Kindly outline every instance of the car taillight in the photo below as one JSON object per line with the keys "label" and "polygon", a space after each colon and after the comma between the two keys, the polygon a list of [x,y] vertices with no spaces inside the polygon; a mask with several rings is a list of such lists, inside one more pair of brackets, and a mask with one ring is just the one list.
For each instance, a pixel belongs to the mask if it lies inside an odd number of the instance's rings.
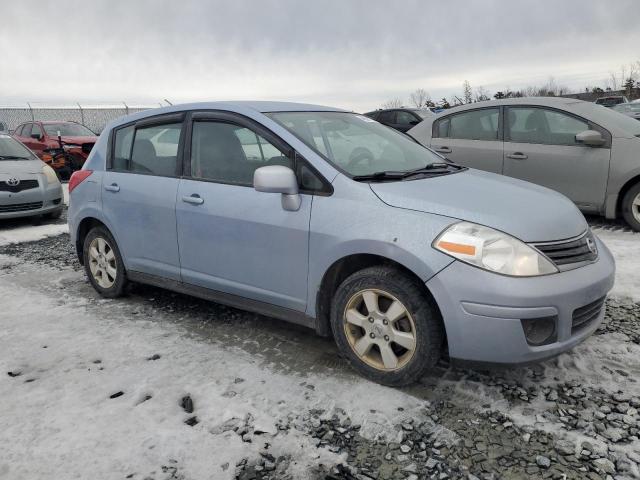
{"label": "car taillight", "polygon": [[70,194],[82,181],[83,181],[90,176],[94,172],[91,170],[79,170],[74,172],[70,178],[68,185],[68,190]]}

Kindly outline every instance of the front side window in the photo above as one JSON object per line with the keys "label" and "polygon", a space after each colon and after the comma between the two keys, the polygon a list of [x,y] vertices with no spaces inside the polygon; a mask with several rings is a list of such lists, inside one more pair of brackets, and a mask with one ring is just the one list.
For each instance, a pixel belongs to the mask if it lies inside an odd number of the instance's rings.
{"label": "front side window", "polygon": [[579,133],[589,129],[589,124],[585,121],[558,111],[541,108],[525,107],[509,107],[507,114],[508,132],[508,140],[512,142],[554,145],[576,145],[575,136]]}
{"label": "front side window", "polygon": [[383,171],[406,171],[422,168],[433,163],[441,163],[443,159],[424,147],[414,142],[405,135],[391,129],[365,116],[344,112],[275,112],[266,114],[280,124],[312,149],[343,171],[352,176],[369,175]]}
{"label": "front side window", "polygon": [[191,177],[246,186],[253,186],[253,175],[255,170],[263,166],[276,165],[282,165],[293,169],[293,162],[276,147],[252,130],[232,123],[212,121],[196,121],[193,125],[191,145]]}
{"label": "front side window", "polygon": [[29,124],[25,124],[22,129],[21,136],[26,137],[30,137],[32,128],[32,124],[28,123]]}
{"label": "front side window", "polygon": [[449,120],[449,126],[448,137],[456,139],[494,141],[498,139],[499,108],[487,108],[467,112],[451,116]]}
{"label": "front side window", "polygon": [[417,120],[411,113],[404,111],[398,111],[396,115],[396,123],[402,125],[410,125],[414,124],[412,122],[416,123],[417,125]]}

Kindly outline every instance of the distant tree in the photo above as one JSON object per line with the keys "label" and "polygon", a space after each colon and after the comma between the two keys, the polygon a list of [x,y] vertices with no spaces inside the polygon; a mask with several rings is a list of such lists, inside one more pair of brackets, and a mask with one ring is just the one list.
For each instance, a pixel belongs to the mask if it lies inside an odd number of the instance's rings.
{"label": "distant tree", "polygon": [[591,90],[592,93],[604,93],[604,90],[600,87],[593,87]]}
{"label": "distant tree", "polygon": [[495,99],[502,99],[506,98],[506,96],[502,91],[498,91],[494,96]]}
{"label": "distant tree", "polygon": [[635,83],[634,79],[630,76],[625,82],[623,85],[624,90],[626,91],[627,95],[631,95],[632,91],[634,87]]}
{"label": "distant tree", "polygon": [[403,106],[403,104],[402,100],[396,97],[387,101],[382,104],[382,108],[386,109],[395,108],[399,108]]}
{"label": "distant tree", "polygon": [[482,86],[476,88],[474,95],[474,102],[479,102],[486,101],[490,100],[490,93],[487,89]]}
{"label": "distant tree", "polygon": [[446,98],[443,97],[440,103],[441,108],[446,109],[452,108],[449,102]]}
{"label": "distant tree", "polygon": [[473,94],[471,86],[469,81],[465,80],[463,83],[463,93],[464,103],[469,104],[467,103],[472,103],[473,99],[472,96]]}
{"label": "distant tree", "polygon": [[419,108],[423,108],[427,106],[430,101],[431,103],[431,98],[429,94],[425,89],[419,88],[410,94],[410,100],[415,107]]}

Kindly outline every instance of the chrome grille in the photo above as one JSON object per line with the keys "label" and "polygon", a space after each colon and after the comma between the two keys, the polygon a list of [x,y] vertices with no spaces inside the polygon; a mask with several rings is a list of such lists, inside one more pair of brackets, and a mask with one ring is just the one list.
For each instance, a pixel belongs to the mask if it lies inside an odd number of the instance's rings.
{"label": "chrome grille", "polygon": [[596,260],[598,255],[593,234],[589,231],[577,239],[573,239],[566,241],[542,243],[533,244],[533,246],[551,260],[555,265],[559,266]]}
{"label": "chrome grille", "polygon": [[596,301],[574,310],[572,318],[572,333],[573,333],[588,325],[598,317],[603,307],[606,297],[602,297]]}

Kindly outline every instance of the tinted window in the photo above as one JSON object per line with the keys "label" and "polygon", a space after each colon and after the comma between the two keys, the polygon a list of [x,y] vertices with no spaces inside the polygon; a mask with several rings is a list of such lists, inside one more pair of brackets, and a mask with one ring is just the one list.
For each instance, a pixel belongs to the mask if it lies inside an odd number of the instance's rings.
{"label": "tinted window", "polygon": [[509,108],[507,115],[509,130],[509,140],[513,142],[556,145],[575,145],[575,135],[589,129],[588,123],[577,118],[558,111],[539,108],[517,107],[519,108]]}
{"label": "tinted window", "polygon": [[377,120],[382,123],[394,123],[395,121],[395,111],[383,111],[385,112],[380,112],[380,113]]}
{"label": "tinted window", "polygon": [[176,176],[178,147],[182,123],[171,123],[173,124],[156,125],[148,127],[136,129],[131,156],[130,167],[130,171],[165,176]]}
{"label": "tinted window", "polygon": [[484,109],[467,112],[450,117],[449,134],[449,138],[476,140],[498,140],[498,129],[499,109],[495,109]]}
{"label": "tinted window", "polygon": [[253,174],[257,168],[270,165],[281,165],[292,168],[293,162],[281,153],[276,147],[250,129],[229,123],[205,121],[194,122],[191,147],[191,173],[193,177],[240,185],[253,185]]}
{"label": "tinted window", "polygon": [[450,118],[448,117],[440,120],[436,122],[434,127],[433,134],[433,138],[447,138],[449,135]]}
{"label": "tinted window", "polygon": [[396,122],[397,124],[406,125],[411,125],[413,121],[414,122],[415,122],[419,121],[410,113],[405,111],[397,111],[396,116]]}
{"label": "tinted window", "polygon": [[127,170],[130,157],[134,131],[134,126],[127,127],[116,130],[115,135],[114,150],[113,154],[112,167],[115,170]]}

